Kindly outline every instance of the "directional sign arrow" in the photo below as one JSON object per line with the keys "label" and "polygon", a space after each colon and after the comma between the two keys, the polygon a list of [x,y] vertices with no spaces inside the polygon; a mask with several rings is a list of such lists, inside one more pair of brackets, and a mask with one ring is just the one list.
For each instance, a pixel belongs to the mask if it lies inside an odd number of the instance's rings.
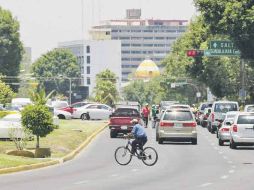
{"label": "directional sign arrow", "polygon": [[215,43],[217,42],[213,43],[213,46],[216,50],[217,46],[217,43]]}

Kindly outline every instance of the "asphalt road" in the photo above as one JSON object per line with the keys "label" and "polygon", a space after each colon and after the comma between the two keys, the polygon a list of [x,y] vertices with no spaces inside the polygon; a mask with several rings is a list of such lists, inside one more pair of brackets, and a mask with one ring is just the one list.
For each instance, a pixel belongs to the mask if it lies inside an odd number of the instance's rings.
{"label": "asphalt road", "polygon": [[161,190],[167,189],[178,190],[192,190],[201,189],[222,190],[226,189],[235,190],[254,190],[254,147],[244,148],[236,150],[232,150],[227,146],[219,147],[215,135],[210,134],[206,129],[198,127],[198,145],[193,145],[186,143],[170,143],[162,145],[158,145],[155,140],[154,130],[150,128],[147,129],[149,140],[146,146],[153,146],[157,151],[159,155],[159,160],[155,166],[149,167],[143,164],[140,160],[133,158],[130,164],[126,166],[121,166],[116,163],[114,159],[114,152],[117,147],[125,144],[127,140],[121,139],[110,139],[108,129],[103,132],[77,157],[73,160],[66,163],[51,167],[36,170],[5,175],[0,175],[0,190],[99,190]]}

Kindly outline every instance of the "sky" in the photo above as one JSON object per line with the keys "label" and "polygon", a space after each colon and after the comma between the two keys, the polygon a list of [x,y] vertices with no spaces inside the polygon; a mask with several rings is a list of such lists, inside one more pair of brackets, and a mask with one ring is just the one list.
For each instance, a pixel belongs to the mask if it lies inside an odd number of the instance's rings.
{"label": "sky", "polygon": [[[131,8],[138,8],[142,9],[142,18],[167,19],[182,19],[190,20],[196,13],[192,0],[0,0],[0,6],[4,9],[11,11],[12,15],[20,22],[20,30],[21,40],[25,47],[32,47],[32,61],[36,60],[41,55],[46,53],[56,47],[59,42],[84,39],[88,39],[88,30],[94,25],[98,24],[100,20],[118,19],[125,18],[125,10]],[[82,9],[82,4],[83,6],[83,12]]]}

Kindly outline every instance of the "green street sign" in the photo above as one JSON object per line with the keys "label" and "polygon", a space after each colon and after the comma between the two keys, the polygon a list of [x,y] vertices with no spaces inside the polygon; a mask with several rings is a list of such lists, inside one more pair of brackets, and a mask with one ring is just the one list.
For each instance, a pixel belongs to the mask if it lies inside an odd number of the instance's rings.
{"label": "green street sign", "polygon": [[239,56],[241,55],[240,51],[236,49],[234,43],[231,41],[217,41],[213,40],[215,41],[210,41],[208,50],[204,50],[204,56]]}

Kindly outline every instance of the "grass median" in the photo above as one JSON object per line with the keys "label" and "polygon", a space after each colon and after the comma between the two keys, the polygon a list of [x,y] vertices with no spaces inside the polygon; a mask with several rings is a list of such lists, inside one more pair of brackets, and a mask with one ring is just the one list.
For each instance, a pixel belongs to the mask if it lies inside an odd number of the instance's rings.
{"label": "grass median", "polygon": [[[60,120],[59,129],[54,130],[51,134],[44,138],[40,138],[40,147],[45,148],[51,148],[51,154],[52,154],[50,159],[36,159],[13,156],[10,156],[5,154],[7,150],[11,150],[15,149],[14,143],[10,141],[0,141],[0,169],[3,168],[12,167],[21,165],[32,164],[47,161],[56,158],[60,158],[66,155],[71,152],[75,149],[83,142],[93,133],[97,130],[104,127],[108,123],[104,121],[93,121],[71,120]],[[29,141],[26,148],[34,148],[37,142],[34,141]]]}

